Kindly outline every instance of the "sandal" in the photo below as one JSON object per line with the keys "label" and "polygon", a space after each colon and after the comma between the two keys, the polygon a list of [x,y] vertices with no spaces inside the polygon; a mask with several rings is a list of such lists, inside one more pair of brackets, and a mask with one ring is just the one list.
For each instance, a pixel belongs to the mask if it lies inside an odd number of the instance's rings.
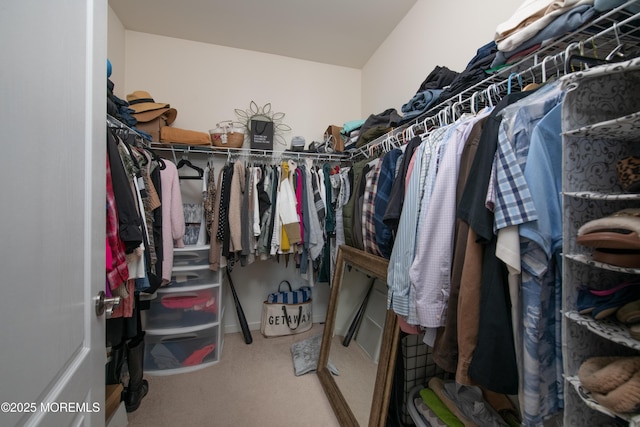
{"label": "sandal", "polygon": [[616,318],[621,322],[627,324],[632,324],[640,322],[640,299],[637,299],[622,306],[616,313]]}

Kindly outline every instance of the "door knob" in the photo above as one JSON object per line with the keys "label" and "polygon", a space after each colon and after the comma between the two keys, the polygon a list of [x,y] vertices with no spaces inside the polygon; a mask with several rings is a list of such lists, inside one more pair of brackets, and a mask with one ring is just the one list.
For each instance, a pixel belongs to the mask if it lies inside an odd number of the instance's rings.
{"label": "door knob", "polygon": [[106,311],[106,317],[107,319],[111,318],[112,313],[114,307],[120,304],[121,297],[117,296],[115,297],[107,298],[104,291],[100,291],[97,296],[95,308],[96,314],[98,316],[102,316]]}

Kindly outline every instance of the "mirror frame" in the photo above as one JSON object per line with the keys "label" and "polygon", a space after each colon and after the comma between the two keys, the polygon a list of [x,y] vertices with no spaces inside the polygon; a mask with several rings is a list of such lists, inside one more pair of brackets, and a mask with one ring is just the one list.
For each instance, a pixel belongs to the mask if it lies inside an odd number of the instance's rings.
{"label": "mirror frame", "polygon": [[[328,399],[341,426],[358,427],[358,423],[344,396],[338,387],[328,367],[329,355],[332,342],[339,296],[343,283],[344,270],[346,265],[350,265],[362,272],[385,282],[387,281],[388,260],[342,244],[338,249],[324,329],[318,362],[317,375]],[[386,423],[399,341],[400,333],[399,325],[396,314],[391,310],[387,310],[379,357],[375,384],[368,426],[384,427]]]}

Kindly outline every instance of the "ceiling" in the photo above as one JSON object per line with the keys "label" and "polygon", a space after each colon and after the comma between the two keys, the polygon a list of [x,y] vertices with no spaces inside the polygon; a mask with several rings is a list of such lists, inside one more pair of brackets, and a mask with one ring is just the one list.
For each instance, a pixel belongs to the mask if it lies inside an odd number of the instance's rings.
{"label": "ceiling", "polygon": [[215,0],[214,0],[109,0],[109,4],[127,30],[135,31],[273,54],[306,60],[361,69],[377,49],[418,0]]}

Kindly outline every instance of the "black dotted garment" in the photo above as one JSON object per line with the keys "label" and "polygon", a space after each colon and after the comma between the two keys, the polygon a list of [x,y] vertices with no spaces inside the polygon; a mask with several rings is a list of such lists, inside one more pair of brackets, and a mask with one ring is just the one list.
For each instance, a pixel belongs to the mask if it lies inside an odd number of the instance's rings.
{"label": "black dotted garment", "polygon": [[222,255],[228,258],[229,256],[229,238],[230,234],[228,218],[228,210],[230,198],[232,177],[233,177],[233,165],[226,165],[223,177],[223,183],[221,187],[221,196],[219,214],[220,212],[217,237],[222,244]]}

